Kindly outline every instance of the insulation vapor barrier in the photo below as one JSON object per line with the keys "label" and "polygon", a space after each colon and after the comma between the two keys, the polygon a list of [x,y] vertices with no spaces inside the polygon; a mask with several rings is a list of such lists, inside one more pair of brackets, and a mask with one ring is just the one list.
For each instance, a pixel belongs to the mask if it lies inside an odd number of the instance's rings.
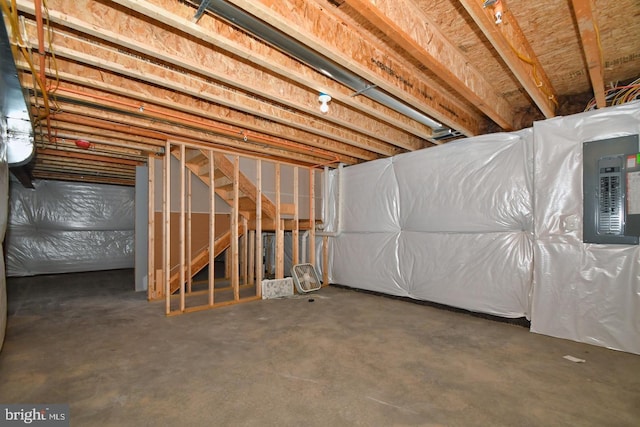
{"label": "insulation vapor barrier", "polygon": [[535,154],[535,225],[535,257],[533,307],[531,331],[574,340],[640,354],[640,248],[636,245],[583,243],[582,156],[584,142],[640,134],[640,102],[598,110],[567,117],[552,119],[534,124]]}
{"label": "insulation vapor barrier", "polygon": [[[339,235],[331,239],[330,276],[332,283],[433,302],[503,317],[528,317],[534,332],[640,354],[640,247],[636,245],[583,243],[583,142],[640,134],[640,102],[535,123],[533,129],[476,137],[343,169],[341,186],[335,170],[331,172],[329,229]],[[341,205],[342,219],[334,213]]]}
{"label": "insulation vapor barrier", "polygon": [[479,312],[514,318],[528,316],[533,266],[532,177],[531,131],[487,135],[343,169],[342,195],[338,194],[334,178],[334,205],[339,197],[343,204],[342,233],[333,243],[331,278],[334,283],[444,304]]}
{"label": "insulation vapor barrier", "polygon": [[34,182],[35,189],[27,189],[13,181],[10,187],[10,208],[6,244],[7,276],[20,276],[127,268],[133,268],[134,258],[134,188],[119,186],[42,180]]}

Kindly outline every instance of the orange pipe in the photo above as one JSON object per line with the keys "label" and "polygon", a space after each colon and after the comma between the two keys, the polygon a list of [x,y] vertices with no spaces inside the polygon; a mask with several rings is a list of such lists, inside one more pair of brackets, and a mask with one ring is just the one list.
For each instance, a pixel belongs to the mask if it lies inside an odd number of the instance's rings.
{"label": "orange pipe", "polygon": [[[341,162],[338,156],[325,150],[321,150],[311,147],[298,146],[297,144],[276,140],[266,136],[251,134],[246,131],[239,132],[233,131],[220,125],[208,124],[205,126],[217,129],[221,134],[237,137],[237,135],[243,135],[247,138],[251,135],[254,140],[262,140],[277,145],[291,147],[323,156],[331,157],[331,161],[322,164],[311,166],[318,167],[337,162]],[[60,86],[56,90],[89,97],[95,99],[114,103],[136,109],[140,109],[140,105],[133,103],[124,101],[116,100],[103,96],[92,94],[77,90]],[[168,117],[201,125],[203,124],[196,120],[183,117],[154,109],[153,107],[144,107],[145,110],[154,113]]]}

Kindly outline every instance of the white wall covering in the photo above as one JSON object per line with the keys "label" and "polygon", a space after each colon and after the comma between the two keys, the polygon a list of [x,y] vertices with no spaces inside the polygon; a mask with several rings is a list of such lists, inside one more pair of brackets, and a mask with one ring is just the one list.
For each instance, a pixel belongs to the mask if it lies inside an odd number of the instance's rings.
{"label": "white wall covering", "polygon": [[12,183],[10,190],[10,208],[6,244],[7,276],[16,276],[125,268],[132,268],[134,263],[134,189],[129,187],[41,180],[34,182],[35,190],[23,188],[19,183]]}
{"label": "white wall covering", "polygon": [[[7,143],[5,140],[5,134],[4,124],[0,124],[0,242],[4,241],[7,223],[8,209],[9,179],[9,171],[7,159]],[[7,307],[6,284],[4,255],[3,245],[0,245],[0,350],[2,350],[5,335],[6,325]]]}
{"label": "white wall covering", "polygon": [[582,243],[582,142],[640,133],[640,103],[635,103],[562,118],[552,119],[534,124],[535,152],[535,225],[535,256],[532,331],[548,335],[575,340],[640,354],[640,250],[639,246],[588,244]]}
{"label": "white wall covering", "polygon": [[343,172],[343,214],[342,233],[333,243],[331,277],[333,283],[446,304],[466,309],[509,317],[520,317],[528,314],[533,255],[532,245],[531,158],[531,130],[521,132],[488,135],[347,168]]}

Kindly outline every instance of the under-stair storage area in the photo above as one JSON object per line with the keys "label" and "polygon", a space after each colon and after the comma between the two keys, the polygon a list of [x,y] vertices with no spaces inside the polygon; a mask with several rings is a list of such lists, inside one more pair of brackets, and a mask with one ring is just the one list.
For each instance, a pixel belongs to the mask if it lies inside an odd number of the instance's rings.
{"label": "under-stair storage area", "polygon": [[[286,268],[299,263],[302,255],[312,264],[321,259],[316,249],[315,224],[322,222],[322,169],[303,167],[283,162],[276,162],[225,153],[187,144],[167,143],[166,156],[149,160],[149,199],[148,300],[165,300],[165,314],[171,315],[262,299],[262,279],[281,279],[292,274]],[[223,261],[223,277],[216,277],[215,259]]]}

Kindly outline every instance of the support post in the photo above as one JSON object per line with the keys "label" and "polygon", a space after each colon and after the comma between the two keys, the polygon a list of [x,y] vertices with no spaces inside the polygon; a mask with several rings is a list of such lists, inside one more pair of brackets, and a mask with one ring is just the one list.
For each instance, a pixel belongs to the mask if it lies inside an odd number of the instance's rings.
{"label": "support post", "polygon": [[214,306],[215,272],[215,210],[215,163],[213,151],[208,151],[207,154],[209,161],[209,242],[209,246],[208,297],[208,302],[209,306]]}
{"label": "support post", "polygon": [[299,169],[297,166],[293,168],[294,177],[293,175],[293,192],[294,214],[294,221],[292,233],[292,264],[294,265],[299,264]]}
{"label": "support post", "polygon": [[153,154],[149,154],[147,163],[148,167],[148,223],[148,258],[147,287],[148,285],[147,294],[148,300],[153,300],[159,297],[155,279],[155,272],[156,268],[155,263],[155,157]]}
{"label": "support post", "polygon": [[262,298],[262,285],[261,285],[263,274],[263,251],[262,228],[262,161],[257,158],[256,165],[256,251],[255,255],[256,259],[256,295]]}
{"label": "support post", "polygon": [[315,256],[315,170],[310,168],[309,173],[309,231],[310,229],[309,238],[309,262],[314,266],[316,261]]}
{"label": "support post", "polygon": [[185,161],[185,146],[181,144],[180,147],[180,201],[179,224],[179,252],[180,250],[179,261],[180,299],[180,311],[184,313],[185,305],[185,226],[186,228],[185,219],[185,168],[186,170]]}
{"label": "support post", "polygon": [[192,244],[192,183],[193,173],[189,170],[187,170],[188,177],[187,182],[187,218],[186,241],[186,246],[187,278],[186,276],[187,284],[187,294],[192,292]]}
{"label": "support post", "polygon": [[282,279],[284,276],[284,258],[283,225],[281,219],[281,167],[280,163],[275,163],[275,187],[276,193],[275,197],[276,213],[275,223],[276,225],[275,236],[276,240],[275,251],[275,279]]}
{"label": "support post", "polygon": [[239,301],[239,253],[238,244],[239,206],[239,156],[235,155],[233,159],[234,168],[233,191],[233,203],[231,221],[231,261],[231,280],[235,301]]}
{"label": "support post", "polygon": [[163,222],[164,226],[163,245],[163,272],[164,284],[165,306],[165,314],[170,314],[171,308],[170,278],[171,274],[170,261],[170,236],[171,228],[170,221],[171,173],[171,146],[168,140],[165,147],[165,156],[163,164],[164,191],[163,196]]}

